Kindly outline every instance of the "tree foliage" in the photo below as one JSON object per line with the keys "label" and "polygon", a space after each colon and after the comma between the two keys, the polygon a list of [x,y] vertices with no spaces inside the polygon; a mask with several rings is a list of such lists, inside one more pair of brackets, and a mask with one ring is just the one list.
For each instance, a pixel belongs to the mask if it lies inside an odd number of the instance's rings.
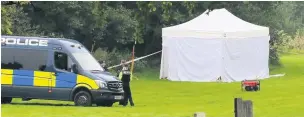
{"label": "tree foliage", "polygon": [[276,1],[254,2],[256,1],[234,2],[206,1],[142,1],[131,2],[129,1],[118,2],[100,1],[92,1],[88,2],[80,1],[34,1],[32,2],[1,2],[1,13],[2,19],[1,24],[1,33],[7,35],[38,36],[59,37],[63,37],[77,40],[84,44],[87,48],[93,52],[100,48],[109,51],[123,51],[131,49],[135,40],[138,43],[136,55],[141,56],[161,49],[161,29],[164,27],[180,24],[192,19],[208,9],[226,8],[235,15],[246,21],[256,24],[270,27],[271,37],[271,54],[270,58],[273,63],[278,63],[279,59],[277,55],[277,50],[286,42],[297,37],[294,35],[299,35],[300,28],[304,27],[304,2]]}

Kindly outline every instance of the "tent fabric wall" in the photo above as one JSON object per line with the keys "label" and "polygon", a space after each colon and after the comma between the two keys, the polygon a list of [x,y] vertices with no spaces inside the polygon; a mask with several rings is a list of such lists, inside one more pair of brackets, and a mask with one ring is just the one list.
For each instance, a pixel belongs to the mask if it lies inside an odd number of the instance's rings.
{"label": "tent fabric wall", "polygon": [[221,43],[223,42],[219,39],[208,39],[204,40],[196,38],[181,39],[173,38],[166,39],[168,45],[163,45],[169,47],[167,51],[168,51],[168,63],[167,65],[169,70],[168,75],[168,79],[174,81],[208,81],[212,80],[216,77],[219,77],[221,74],[221,62],[222,48]]}
{"label": "tent fabric wall", "polygon": [[242,39],[210,39],[188,38],[189,39],[181,38],[169,38],[165,40],[167,44],[162,48],[167,48],[163,52],[164,55],[162,60],[164,60],[162,66],[166,71],[162,70],[161,78],[167,77],[166,78],[172,81],[181,81],[204,82],[213,82],[217,80],[220,76],[223,82],[229,82],[240,81],[245,79],[249,80],[258,78],[259,79],[268,78],[269,76],[268,62],[269,50],[269,46],[268,41],[270,37],[268,36],[266,37],[258,37]]}
{"label": "tent fabric wall", "polygon": [[168,76],[168,71],[169,73],[168,68],[168,64],[166,64],[164,63],[168,63],[168,55],[167,57],[168,53],[168,48],[163,46],[162,50],[161,63],[160,74],[160,78],[167,78]]}
{"label": "tent fabric wall", "polygon": [[224,71],[223,69],[222,77],[226,79],[229,79],[229,82],[234,81],[241,81],[245,79],[250,80],[256,79],[267,78],[269,77],[268,59],[269,53],[269,46],[268,42],[270,37],[266,36],[267,37],[258,37],[243,39],[224,39],[224,48],[223,55],[224,57],[223,61],[223,65]]}

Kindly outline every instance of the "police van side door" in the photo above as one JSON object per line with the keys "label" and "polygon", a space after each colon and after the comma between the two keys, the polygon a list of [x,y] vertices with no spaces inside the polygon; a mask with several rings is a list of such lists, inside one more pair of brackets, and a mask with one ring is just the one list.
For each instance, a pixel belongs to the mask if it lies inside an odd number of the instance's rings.
{"label": "police van side door", "polygon": [[76,85],[77,79],[77,74],[71,72],[71,60],[69,56],[65,52],[58,50],[55,51],[53,51],[53,66],[55,74],[53,75],[55,78],[54,77],[52,82],[56,83],[54,84],[56,85],[52,87],[52,98],[54,99],[65,100],[69,100],[70,93],[75,85]]}

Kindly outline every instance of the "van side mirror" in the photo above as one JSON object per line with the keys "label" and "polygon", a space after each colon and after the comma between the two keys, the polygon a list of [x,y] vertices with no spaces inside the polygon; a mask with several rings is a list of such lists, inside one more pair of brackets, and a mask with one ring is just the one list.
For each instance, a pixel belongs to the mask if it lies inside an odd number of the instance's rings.
{"label": "van side mirror", "polygon": [[76,64],[73,64],[72,67],[73,72],[76,74],[78,73],[78,68]]}

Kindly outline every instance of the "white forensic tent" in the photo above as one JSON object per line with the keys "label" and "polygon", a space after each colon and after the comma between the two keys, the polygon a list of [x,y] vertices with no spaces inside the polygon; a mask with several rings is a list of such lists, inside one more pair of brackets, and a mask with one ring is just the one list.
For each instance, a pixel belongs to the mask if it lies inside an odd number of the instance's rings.
{"label": "white forensic tent", "polygon": [[269,72],[268,61],[269,53],[269,42],[270,38],[269,33],[269,28],[253,24],[245,21],[235,16],[224,8],[222,9],[217,9],[213,10],[207,14],[208,10],[199,16],[187,22],[175,26],[167,27],[162,29],[162,55],[160,73],[160,78],[166,78],[172,81],[212,82],[214,82],[219,78],[224,82],[228,82],[256,79],[269,78]]}

